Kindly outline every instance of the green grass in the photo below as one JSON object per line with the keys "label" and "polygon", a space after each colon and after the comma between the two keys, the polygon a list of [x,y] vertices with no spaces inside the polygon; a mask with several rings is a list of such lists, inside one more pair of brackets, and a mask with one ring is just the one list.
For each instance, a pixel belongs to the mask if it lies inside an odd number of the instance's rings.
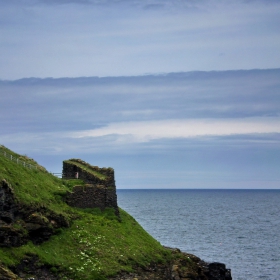
{"label": "green grass", "polygon": [[164,262],[170,253],[167,251],[145,231],[141,227],[132,217],[125,212],[121,210],[121,223],[116,217],[111,209],[107,209],[103,214],[97,209],[91,209],[89,210],[76,210],[81,218],[74,221],[70,228],[63,229],[59,234],[53,236],[49,241],[45,242],[39,246],[29,243],[18,248],[6,248],[0,249],[0,257],[3,263],[10,265],[18,263],[25,255],[35,254],[38,255],[42,263],[47,264],[75,279],[99,279],[102,275],[108,276],[113,275],[121,271],[132,271],[135,265],[145,266],[152,262]]}
{"label": "green grass", "polygon": [[[83,209],[71,208],[64,202],[63,197],[74,185],[84,183],[80,180],[65,180],[57,178],[42,168],[34,169],[28,169],[0,155],[0,180],[4,179],[11,184],[18,202],[25,205],[40,206],[62,215],[70,220],[70,227],[58,229],[57,234],[52,236],[49,240],[39,245],[35,245],[31,242],[16,248],[0,248],[0,259],[3,264],[9,266],[15,265],[28,255],[37,255],[41,263],[51,266],[53,271],[65,275],[66,279],[104,279],[108,276],[114,275],[121,271],[132,271],[134,266],[145,266],[152,262],[163,262],[167,260],[171,253],[162,247],[160,243],[152,237],[128,214],[120,208],[120,219],[114,215],[114,209],[107,209],[102,212],[98,209]],[[32,159],[33,164],[36,164]]]}
{"label": "green grass", "polygon": [[[26,205],[30,205],[36,207],[44,207],[48,208],[56,213],[64,213],[71,210],[63,201],[63,197],[69,190],[69,184],[47,172],[44,168],[39,166],[36,162],[30,159],[26,161],[32,162],[33,165],[37,165],[38,169],[28,168],[9,159],[0,154],[0,180],[5,179],[12,187],[16,195],[18,202]],[[12,153],[16,157],[23,157],[14,153]],[[7,153],[11,153],[11,150],[6,149]]]}
{"label": "green grass", "polygon": [[94,175],[98,178],[102,180],[106,180],[107,178],[107,176],[95,170],[89,165],[87,163],[83,162],[83,164],[78,162],[75,160],[67,160],[64,162],[68,162],[75,165],[88,172]]}
{"label": "green grass", "polygon": [[62,181],[63,185],[67,187],[68,190],[72,190],[74,186],[82,186],[86,185],[83,180],[79,179],[62,179]]}

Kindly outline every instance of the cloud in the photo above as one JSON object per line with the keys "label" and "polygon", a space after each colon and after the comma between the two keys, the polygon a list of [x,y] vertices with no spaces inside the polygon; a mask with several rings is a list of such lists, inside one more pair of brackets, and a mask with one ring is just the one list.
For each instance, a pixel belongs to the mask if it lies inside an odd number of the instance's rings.
{"label": "cloud", "polygon": [[[7,79],[12,79],[35,76],[40,77],[117,76],[122,75],[141,75],[145,73],[155,73],[179,71],[267,68],[279,67],[279,34],[277,28],[279,24],[279,4],[275,3],[269,4],[259,1],[248,3],[241,1],[129,1],[72,1],[68,0],[60,1],[37,1],[3,1],[0,11],[1,29],[0,63],[8,66],[0,72],[0,77]],[[145,9],[145,6],[156,8],[159,3],[162,8],[150,9]],[[226,53],[226,56],[219,56],[220,53]],[[17,4],[12,6],[6,2]]]}
{"label": "cloud", "polygon": [[[186,72],[124,77],[92,77],[48,79],[31,78],[12,81],[0,81],[0,116],[1,122],[0,143],[20,153],[29,155],[53,172],[61,172],[61,161],[68,158],[77,157],[99,166],[111,166],[116,169],[118,187],[185,187],[215,187],[217,181],[233,187],[236,182],[248,187],[248,181],[258,180],[271,187],[279,186],[280,132],[280,83],[279,79],[280,69],[262,70],[214,71]],[[157,179],[162,173],[167,174],[163,181]],[[128,178],[127,174],[134,175]]]}
{"label": "cloud", "polygon": [[211,120],[206,120],[172,120],[149,122],[142,122],[122,123],[112,124],[105,127],[92,130],[81,130],[58,132],[33,132],[26,133],[22,132],[0,135],[0,143],[5,145],[21,153],[28,153],[39,155],[70,155],[74,154],[85,155],[97,154],[108,155],[118,155],[122,156],[131,154],[137,157],[144,154],[148,157],[159,154],[176,157],[188,153],[188,157],[192,157],[196,154],[197,159],[206,156],[209,152],[217,156],[223,149],[223,156],[235,147],[235,153],[258,151],[258,153],[262,153],[264,149],[270,149],[275,150],[275,156],[279,151],[280,119],[271,119],[229,120],[225,121]]}
{"label": "cloud", "polygon": [[[190,174],[202,174],[202,179],[197,175],[196,180],[208,181],[212,175],[228,176],[231,180],[247,172],[245,180],[252,180],[258,174],[260,178],[279,180],[279,123],[280,111],[279,50],[280,2],[263,0],[247,1],[192,0],[188,1],[126,0],[13,0],[0,2],[0,29],[1,35],[0,64],[5,66],[0,71],[0,89],[0,117],[1,123],[0,142],[17,151],[43,157],[81,155],[90,162],[102,160],[104,166],[126,166],[120,176],[125,179],[128,170],[132,171],[139,170],[143,175],[149,169],[170,170],[169,183],[184,184],[186,177],[180,175],[181,182],[177,181],[175,171],[180,170],[182,175],[186,169]],[[53,77],[46,79],[20,79],[25,77]],[[239,71],[241,69],[253,69],[257,68],[270,70]],[[204,70],[199,73],[192,70]]]}
{"label": "cloud", "polygon": [[140,142],[145,142],[162,138],[185,138],[203,136],[220,136],[242,134],[249,134],[280,133],[280,118],[256,118],[238,119],[217,120],[213,119],[187,120],[173,120],[159,121],[139,122],[117,123],[110,124],[105,127],[93,130],[80,131],[72,134],[72,138],[97,137],[101,137],[111,135],[115,135],[122,136],[122,140],[129,142],[133,141]]}
{"label": "cloud", "polygon": [[180,120],[232,119],[236,118],[243,119],[250,118],[279,117],[280,108],[279,83],[280,69],[268,70],[233,71],[215,72],[197,72],[175,73],[160,75],[151,75],[135,77],[80,78],[50,79],[25,79],[13,81],[0,81],[1,100],[0,107],[0,118],[3,125],[0,134],[22,132],[51,132],[56,131],[63,132],[79,130],[85,131],[112,125],[112,123],[130,124],[130,122],[144,124],[155,121]]}

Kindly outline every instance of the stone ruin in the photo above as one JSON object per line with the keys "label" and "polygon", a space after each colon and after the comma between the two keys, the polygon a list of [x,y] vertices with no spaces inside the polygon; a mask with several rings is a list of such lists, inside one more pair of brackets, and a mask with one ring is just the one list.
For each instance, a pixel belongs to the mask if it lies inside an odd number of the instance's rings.
{"label": "stone ruin", "polygon": [[115,184],[114,173],[114,168],[100,168],[96,166],[93,166],[79,159],[71,159],[63,161],[63,168],[62,179],[81,179],[84,183],[84,185],[80,185],[74,186],[73,190],[67,197],[67,202],[70,206],[74,207],[83,208],[100,208],[102,211],[106,208],[112,208],[115,210],[115,214],[119,217],[119,212],[117,202],[116,188]]}

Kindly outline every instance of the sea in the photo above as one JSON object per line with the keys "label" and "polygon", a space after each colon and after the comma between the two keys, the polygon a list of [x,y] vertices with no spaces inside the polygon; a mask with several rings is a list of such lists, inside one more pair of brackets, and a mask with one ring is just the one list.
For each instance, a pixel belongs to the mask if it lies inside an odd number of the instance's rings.
{"label": "sea", "polygon": [[119,189],[117,193],[119,206],[135,218],[145,230],[163,245],[176,248],[195,255],[207,262],[221,262],[231,269],[233,280],[253,280],[257,279],[270,280],[280,280],[280,190],[192,190],[188,189],[156,190],[129,190]]}

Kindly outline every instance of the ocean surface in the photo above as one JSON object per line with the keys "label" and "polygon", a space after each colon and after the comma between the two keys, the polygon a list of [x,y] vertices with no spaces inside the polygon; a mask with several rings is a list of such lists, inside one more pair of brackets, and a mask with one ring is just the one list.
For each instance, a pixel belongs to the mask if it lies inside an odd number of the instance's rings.
{"label": "ocean surface", "polygon": [[213,262],[215,261],[225,263],[227,267],[231,269],[233,280],[253,280],[257,279],[274,280],[280,280],[280,190],[117,190],[119,206],[133,216],[140,224],[148,232],[163,245],[178,248],[186,252],[191,253],[206,261]]}

